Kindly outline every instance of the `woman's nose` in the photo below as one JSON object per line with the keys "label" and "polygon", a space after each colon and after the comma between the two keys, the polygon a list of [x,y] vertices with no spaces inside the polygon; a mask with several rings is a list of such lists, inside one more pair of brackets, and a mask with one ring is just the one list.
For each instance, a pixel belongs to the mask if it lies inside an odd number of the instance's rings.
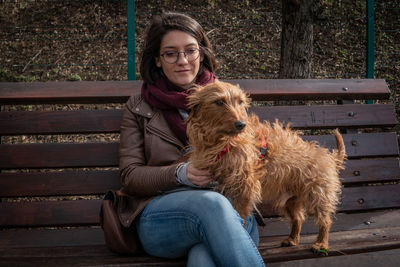
{"label": "woman's nose", "polygon": [[179,53],[178,56],[177,62],[175,63],[180,64],[184,64],[188,63],[188,61],[186,57],[185,53]]}

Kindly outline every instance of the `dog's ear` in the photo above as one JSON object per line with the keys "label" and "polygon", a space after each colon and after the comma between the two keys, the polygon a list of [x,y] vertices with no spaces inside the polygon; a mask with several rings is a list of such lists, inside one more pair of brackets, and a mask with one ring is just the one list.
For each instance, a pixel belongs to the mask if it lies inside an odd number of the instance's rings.
{"label": "dog's ear", "polygon": [[186,122],[189,122],[194,116],[194,114],[196,114],[201,101],[201,97],[200,97],[199,93],[203,87],[199,85],[193,85],[189,90],[189,95],[187,98],[187,106],[190,111],[189,114],[188,119],[187,117]]}
{"label": "dog's ear", "polygon": [[195,115],[196,114],[197,114],[198,105],[194,105],[196,106],[193,106],[190,110],[188,117],[185,119],[185,123],[187,123],[191,121]]}
{"label": "dog's ear", "polygon": [[200,104],[201,99],[199,93],[201,91],[202,87],[203,86],[195,85],[189,89],[189,95],[187,98],[187,105],[188,109],[192,110],[196,108],[194,107],[197,106]]}

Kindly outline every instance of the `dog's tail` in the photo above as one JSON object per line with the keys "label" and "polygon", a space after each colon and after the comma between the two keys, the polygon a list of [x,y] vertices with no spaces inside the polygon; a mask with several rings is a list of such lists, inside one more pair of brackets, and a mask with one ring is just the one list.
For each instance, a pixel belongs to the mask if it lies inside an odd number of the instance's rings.
{"label": "dog's tail", "polygon": [[347,157],[344,143],[343,138],[339,131],[336,129],[334,132],[335,140],[336,138],[337,148],[336,157],[339,169],[340,168],[341,168],[343,163],[346,158]]}

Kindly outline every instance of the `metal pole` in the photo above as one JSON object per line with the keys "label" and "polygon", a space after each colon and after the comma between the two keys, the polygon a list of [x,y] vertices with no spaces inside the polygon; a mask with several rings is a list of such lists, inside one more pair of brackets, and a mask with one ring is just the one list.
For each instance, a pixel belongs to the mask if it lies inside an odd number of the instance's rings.
{"label": "metal pole", "polygon": [[135,40],[135,1],[133,0],[127,0],[127,34],[128,40],[127,38],[128,52],[128,80],[136,80],[136,61]]}

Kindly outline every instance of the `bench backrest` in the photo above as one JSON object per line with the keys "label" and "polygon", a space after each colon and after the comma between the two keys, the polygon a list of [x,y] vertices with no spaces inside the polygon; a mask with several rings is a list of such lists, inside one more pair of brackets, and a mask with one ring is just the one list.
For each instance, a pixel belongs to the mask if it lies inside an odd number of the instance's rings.
{"label": "bench backrest", "polygon": [[[141,81],[105,82],[0,83],[0,133],[2,140],[0,147],[0,228],[79,226],[98,226],[98,215],[101,198],[108,189],[120,187],[118,171],[118,136],[123,105],[131,94],[140,91]],[[308,100],[319,101],[306,105],[275,105],[271,102],[257,102],[251,109],[264,120],[290,122],[294,128],[304,130],[306,140],[317,140],[324,146],[335,148],[335,139],[325,132],[338,127],[342,130],[349,159],[340,177],[345,185],[339,212],[400,207],[400,184],[399,153],[396,133],[391,128],[397,124],[394,105],[384,102],[390,97],[390,92],[384,80],[364,80],[229,80],[234,84],[239,84],[255,101]],[[276,215],[267,205],[261,209],[265,216]],[[364,100],[379,100],[374,104],[363,104]],[[85,104],[82,110],[79,104]],[[367,186],[375,184],[380,186]]]}

